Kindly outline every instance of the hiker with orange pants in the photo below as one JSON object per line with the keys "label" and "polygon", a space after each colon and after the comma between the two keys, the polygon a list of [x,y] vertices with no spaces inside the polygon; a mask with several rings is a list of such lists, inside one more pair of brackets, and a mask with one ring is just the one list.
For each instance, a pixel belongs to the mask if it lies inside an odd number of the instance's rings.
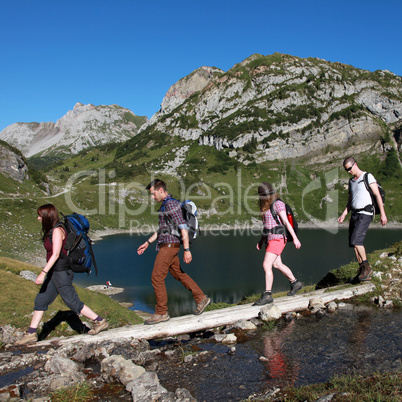
{"label": "hiker with orange pants", "polygon": [[156,300],[156,305],[155,312],[149,319],[144,322],[145,325],[153,325],[170,320],[167,303],[168,299],[165,280],[169,272],[191,292],[197,304],[193,314],[197,315],[202,314],[211,301],[209,297],[205,295],[195,281],[186,273],[182,270],[178,255],[181,243],[179,237],[174,234],[178,228],[181,234],[184,251],[183,261],[188,265],[192,260],[192,254],[189,247],[188,226],[183,216],[180,202],[172,197],[167,190],[166,184],[161,180],[155,178],[146,188],[150,193],[153,200],[162,204],[159,210],[159,229],[144,243],[138,247],[137,251],[138,255],[142,255],[147,249],[151,243],[157,242],[157,248],[158,253],[155,261],[151,279],[155,294]]}

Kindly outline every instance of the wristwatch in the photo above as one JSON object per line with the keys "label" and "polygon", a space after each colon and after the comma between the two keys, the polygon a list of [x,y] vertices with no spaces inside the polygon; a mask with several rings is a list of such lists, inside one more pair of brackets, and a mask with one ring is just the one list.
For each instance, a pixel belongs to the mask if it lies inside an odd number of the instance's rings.
{"label": "wristwatch", "polygon": [[190,251],[190,248],[184,248],[184,251]]}

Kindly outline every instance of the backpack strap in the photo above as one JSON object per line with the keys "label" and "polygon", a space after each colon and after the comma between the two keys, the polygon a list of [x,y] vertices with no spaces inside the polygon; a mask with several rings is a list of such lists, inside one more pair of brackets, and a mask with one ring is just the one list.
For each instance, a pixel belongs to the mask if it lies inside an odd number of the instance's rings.
{"label": "backpack strap", "polygon": [[373,198],[372,193],[372,191],[368,182],[368,175],[369,173],[367,172],[365,173],[364,173],[363,177],[363,181],[365,185],[366,189],[369,193],[371,197],[372,198]]}
{"label": "backpack strap", "polygon": [[[98,275],[98,271],[96,262],[94,253],[93,252],[92,244],[92,240],[87,236],[89,243],[89,248],[92,259],[93,264],[95,269],[96,276]],[[89,275],[89,272],[88,273]]]}
{"label": "backpack strap", "polygon": [[168,201],[173,200],[177,201],[180,205],[180,209],[181,208],[181,204],[178,200],[173,197],[168,197],[166,198],[165,198],[159,210],[157,211],[162,213],[165,220],[165,222],[168,228],[163,228],[165,229],[159,228],[158,230],[158,234],[171,234],[177,237],[180,237],[180,233],[176,227],[172,218],[166,213],[165,214],[166,205]]}
{"label": "backpack strap", "polygon": [[277,214],[275,210],[274,211],[274,206],[275,202],[276,202],[281,199],[276,199],[270,206],[271,215],[272,215],[278,225],[281,225],[281,222],[280,222]]}
{"label": "backpack strap", "polygon": [[[371,189],[368,182],[368,174],[366,171],[363,176],[363,181],[372,201],[372,203],[365,206],[365,207],[357,209],[353,209],[352,207],[352,212],[360,212],[362,211],[374,213],[373,197]],[[349,181],[349,193],[350,191],[350,185],[352,178]]]}
{"label": "backpack strap", "polygon": [[51,243],[52,243],[52,238],[53,230],[59,227],[63,229],[64,232],[66,237],[67,237],[67,232],[65,224],[62,222],[60,221],[50,230],[48,235]]}
{"label": "backpack strap", "polygon": [[165,213],[165,210],[167,202],[171,200],[174,200],[180,203],[178,200],[173,197],[168,197],[164,199],[160,208],[158,211],[158,212],[162,212]]}
{"label": "backpack strap", "polygon": [[276,234],[283,235],[285,238],[286,229],[285,227],[280,221],[277,214],[274,209],[274,205],[276,201],[281,200],[278,198],[271,204],[270,208],[271,214],[278,226],[274,227],[270,229],[264,228],[263,230],[263,234],[267,236],[269,234]]}
{"label": "backpack strap", "polygon": [[59,257],[61,259],[63,259],[67,257],[68,253],[66,249],[65,248],[65,243],[67,239],[67,232],[65,224],[63,222],[59,221],[49,232],[49,239],[52,245],[52,237],[53,231],[54,229],[59,227],[63,230],[65,234],[65,238],[62,245],[61,253]]}

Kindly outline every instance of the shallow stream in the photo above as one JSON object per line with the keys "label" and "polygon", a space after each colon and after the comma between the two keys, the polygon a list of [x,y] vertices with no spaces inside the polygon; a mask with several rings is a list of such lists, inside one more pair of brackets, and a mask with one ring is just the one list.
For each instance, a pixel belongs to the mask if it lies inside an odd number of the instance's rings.
{"label": "shallow stream", "polygon": [[[158,375],[163,386],[172,392],[178,387],[187,388],[198,401],[232,401],[243,400],[252,394],[276,387],[297,386],[327,381],[334,376],[347,373],[364,373],[400,371],[402,367],[402,309],[386,310],[368,306],[354,306],[348,304],[336,312],[317,320],[314,315],[308,315],[288,323],[282,322],[273,329],[259,329],[236,345],[234,354],[229,353],[231,347],[208,341],[200,345],[201,350],[213,351],[194,363],[160,364]],[[263,355],[264,361],[259,360]]]}

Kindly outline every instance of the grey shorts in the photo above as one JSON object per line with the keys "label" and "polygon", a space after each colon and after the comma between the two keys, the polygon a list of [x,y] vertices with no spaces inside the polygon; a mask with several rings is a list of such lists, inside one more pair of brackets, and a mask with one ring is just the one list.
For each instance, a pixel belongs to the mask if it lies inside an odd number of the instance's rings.
{"label": "grey shorts", "polygon": [[349,246],[351,247],[358,246],[362,246],[364,242],[370,223],[372,222],[373,216],[369,215],[352,212],[349,227]]}
{"label": "grey shorts", "polygon": [[78,315],[84,306],[84,303],[79,298],[73,285],[73,272],[70,270],[56,271],[53,269],[47,276],[40,290],[35,299],[34,311],[46,311],[48,307],[56,298],[59,293],[65,305]]}

